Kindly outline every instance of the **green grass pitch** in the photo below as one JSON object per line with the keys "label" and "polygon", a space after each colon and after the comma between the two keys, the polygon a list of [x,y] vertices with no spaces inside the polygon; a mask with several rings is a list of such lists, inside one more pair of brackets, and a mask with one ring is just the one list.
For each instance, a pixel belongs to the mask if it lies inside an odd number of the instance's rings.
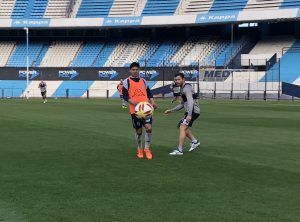
{"label": "green grass pitch", "polygon": [[168,101],[158,101],[160,108],[154,114],[153,151],[154,157],[152,161],[135,159],[136,150],[131,123],[127,110],[121,109],[119,100],[50,100],[48,104],[42,104],[40,100],[0,100],[0,221],[31,221],[36,222],[51,221],[138,221],[239,221],[300,221],[300,103],[283,101],[266,102],[260,101],[201,101],[202,116],[194,123],[193,132],[201,141],[201,148],[192,153],[187,153],[181,157],[172,157],[167,155],[177,144],[178,131],[176,127],[182,113],[177,113],[167,117],[162,114],[163,110],[173,105]]}

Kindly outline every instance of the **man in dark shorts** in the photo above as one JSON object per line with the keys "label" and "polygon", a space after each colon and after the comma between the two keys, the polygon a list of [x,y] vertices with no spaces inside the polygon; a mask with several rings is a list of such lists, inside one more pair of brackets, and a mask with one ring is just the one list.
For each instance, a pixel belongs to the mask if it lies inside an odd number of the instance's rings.
{"label": "man in dark shorts", "polygon": [[[153,157],[150,149],[152,133],[152,118],[148,119],[138,119],[135,114],[135,106],[140,102],[150,102],[155,109],[157,106],[154,101],[151,91],[147,85],[146,80],[140,77],[140,64],[135,62],[130,65],[130,70],[131,76],[123,81],[123,97],[126,102],[128,102],[130,114],[131,114],[132,122],[136,134],[135,137],[137,144],[137,158],[143,158],[145,153],[147,159],[151,160]],[[145,128],[145,146],[143,147],[142,141],[143,127]]]}
{"label": "man in dark shorts", "polygon": [[180,130],[179,141],[178,148],[171,152],[170,155],[183,155],[183,151],[185,139],[188,138],[191,140],[191,145],[189,150],[190,152],[200,146],[200,142],[194,137],[190,129],[192,126],[194,121],[199,117],[200,113],[200,108],[198,99],[198,95],[195,93],[193,88],[191,84],[185,82],[184,74],[180,73],[175,75],[175,81],[177,85],[181,88],[180,92],[181,94],[181,104],[171,109],[165,111],[165,114],[170,114],[173,112],[178,111],[185,108],[186,112],[183,118],[179,121],[178,127]]}
{"label": "man in dark shorts", "polygon": [[47,101],[47,94],[46,96],[47,92],[47,84],[42,80],[39,85],[39,88],[43,99],[43,103],[46,103]]}

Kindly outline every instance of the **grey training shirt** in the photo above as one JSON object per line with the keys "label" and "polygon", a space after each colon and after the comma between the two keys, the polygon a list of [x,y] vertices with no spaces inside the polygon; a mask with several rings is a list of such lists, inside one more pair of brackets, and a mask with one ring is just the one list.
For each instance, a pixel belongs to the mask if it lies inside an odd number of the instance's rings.
{"label": "grey training shirt", "polygon": [[182,103],[177,106],[171,109],[172,112],[181,110],[184,107],[189,116],[191,116],[193,112],[197,114],[200,114],[200,108],[198,99],[195,95],[194,89],[193,88],[191,84],[186,83],[181,89],[182,99]]}

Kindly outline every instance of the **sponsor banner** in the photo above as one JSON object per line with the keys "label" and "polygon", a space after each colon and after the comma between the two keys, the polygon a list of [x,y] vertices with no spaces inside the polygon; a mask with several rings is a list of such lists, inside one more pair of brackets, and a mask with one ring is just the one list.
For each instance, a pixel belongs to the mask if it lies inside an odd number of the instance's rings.
{"label": "sponsor banner", "polygon": [[[73,81],[115,81],[121,78],[125,79],[130,76],[128,67],[114,67],[92,68],[55,68],[37,67],[35,68],[30,68],[29,75],[29,80],[50,80]],[[172,80],[175,74],[179,72],[179,69],[155,67],[153,68],[141,68],[140,76],[148,81],[153,81]],[[26,68],[2,67],[4,68],[0,68],[0,80],[25,80],[27,75]],[[185,72],[189,73],[190,68]],[[186,75],[191,76],[192,79],[192,75],[188,74]]]}
{"label": "sponsor banner", "polygon": [[[43,80],[70,81],[116,81],[120,79],[124,79],[130,76],[128,67],[114,67],[92,68],[54,68],[38,67],[36,68],[30,68],[29,75],[29,80]],[[241,72],[246,70],[226,69],[200,69],[200,75],[198,69],[194,67],[148,67],[147,69],[141,67],[140,76],[148,81],[173,81],[175,73],[183,73],[187,81],[197,81],[198,78],[201,81],[224,81],[234,72]],[[26,80],[27,75],[26,72],[26,68],[20,68],[4,67],[0,69],[0,80]]]}
{"label": "sponsor banner", "polygon": [[229,22],[233,22],[237,21],[239,11],[219,11],[221,12],[207,13],[203,14],[199,14],[196,19],[196,22],[197,24],[202,23],[220,23]]}
{"label": "sponsor banner", "polygon": [[48,19],[44,18],[36,19],[0,19],[0,28],[21,28],[25,27],[34,28],[42,28],[49,27],[53,28],[60,27],[76,27],[80,28],[93,27],[97,28],[102,27],[109,27],[152,26],[161,26],[193,24],[227,23],[235,22],[264,21],[280,19],[294,19],[300,17],[300,9],[296,7],[294,8],[267,10],[252,10],[230,11],[211,12],[195,15],[177,15],[155,16],[146,16],[124,17],[110,17],[88,18],[60,18]]}
{"label": "sponsor banner", "polygon": [[224,81],[234,72],[238,72],[243,70],[239,70],[219,69],[207,69],[205,70],[201,70],[200,73],[200,80],[205,81]]}
{"label": "sponsor banner", "polygon": [[142,21],[142,17],[106,17],[108,18],[104,18],[104,21],[103,26],[132,26],[141,25]]}
{"label": "sponsor banner", "polygon": [[49,27],[50,23],[50,19],[13,19],[11,25],[11,27]]}

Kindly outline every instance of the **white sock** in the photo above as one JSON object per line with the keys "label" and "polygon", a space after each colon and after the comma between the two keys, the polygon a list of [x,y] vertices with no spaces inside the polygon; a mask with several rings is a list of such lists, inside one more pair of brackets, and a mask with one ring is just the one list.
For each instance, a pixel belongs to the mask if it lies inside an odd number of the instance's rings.
{"label": "white sock", "polygon": [[147,133],[146,131],[145,136],[145,148],[150,148],[151,144],[152,133]]}

